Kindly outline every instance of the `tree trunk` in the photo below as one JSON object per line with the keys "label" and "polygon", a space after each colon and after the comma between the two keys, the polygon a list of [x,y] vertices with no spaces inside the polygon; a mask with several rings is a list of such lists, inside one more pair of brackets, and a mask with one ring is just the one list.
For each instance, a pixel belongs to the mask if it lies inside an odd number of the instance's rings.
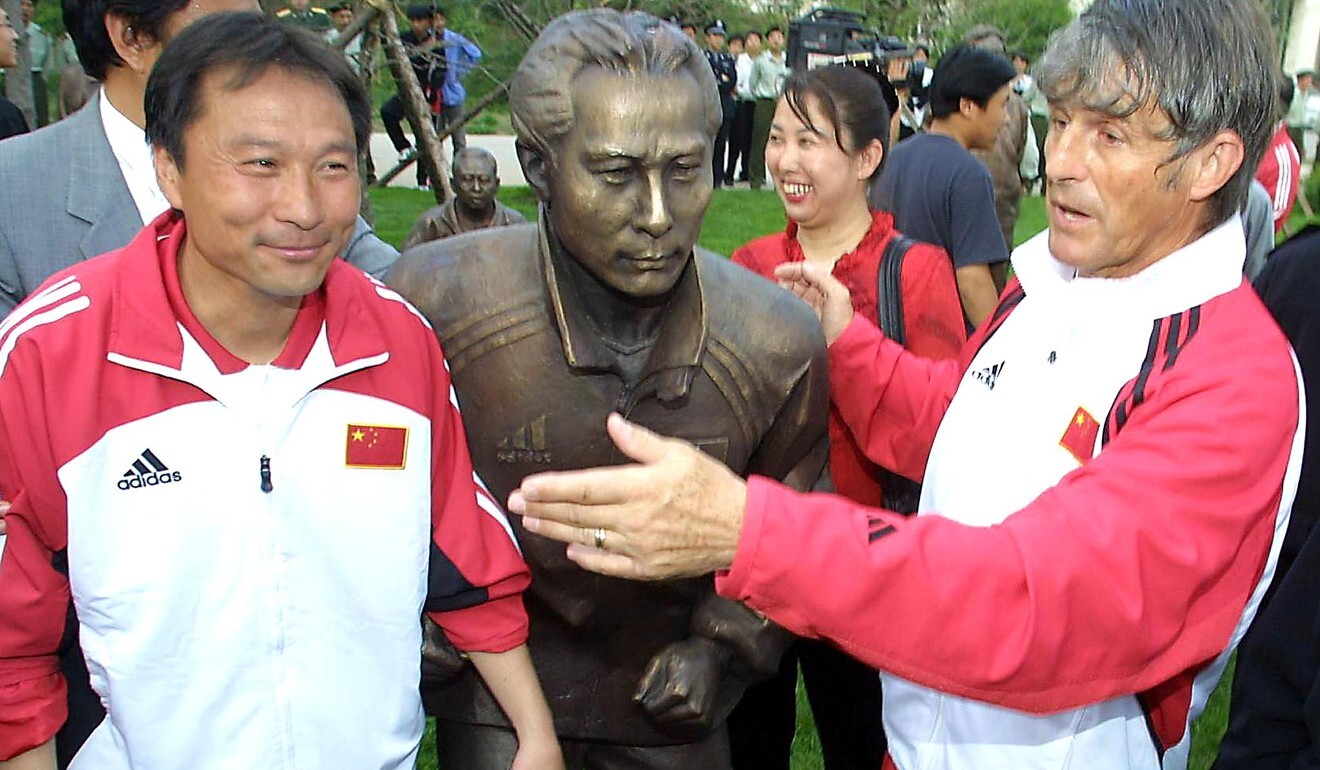
{"label": "tree trunk", "polygon": [[419,144],[418,151],[419,162],[423,163],[432,182],[432,189],[437,203],[442,203],[453,194],[450,188],[448,163],[444,162],[428,104],[400,39],[397,18],[392,7],[382,12],[382,38],[391,72],[397,85],[407,119]]}

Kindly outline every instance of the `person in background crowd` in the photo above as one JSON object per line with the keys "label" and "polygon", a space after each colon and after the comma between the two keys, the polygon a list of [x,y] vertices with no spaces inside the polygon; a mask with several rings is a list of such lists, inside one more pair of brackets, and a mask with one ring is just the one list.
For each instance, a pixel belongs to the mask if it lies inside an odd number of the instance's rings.
{"label": "person in background crowd", "polygon": [[1305,161],[1307,154],[1305,137],[1307,132],[1314,129],[1316,116],[1310,108],[1310,100],[1314,93],[1314,72],[1306,68],[1295,73],[1295,89],[1285,119],[1288,133],[1298,151],[1300,157]]}
{"label": "person in background crowd", "polygon": [[930,123],[928,131],[897,144],[872,191],[871,202],[875,209],[892,212],[897,228],[913,238],[940,246],[949,254],[955,267],[963,310],[971,328],[981,325],[995,308],[1010,252],[995,214],[994,186],[987,168],[969,151],[993,148],[1006,115],[1004,109],[1016,71],[1003,56],[962,43],[942,56],[930,90]]}
{"label": "person in background crowd", "polygon": [[476,230],[524,223],[526,219],[521,213],[500,203],[497,198],[500,187],[496,159],[492,154],[482,148],[466,147],[456,153],[453,163],[451,185],[455,195],[449,200],[422,213],[402,245],[405,250],[427,242]]}
{"label": "person in background crowd", "polygon": [[[354,10],[351,2],[347,0],[341,0],[328,5],[327,10],[331,18],[333,29],[326,34],[327,41],[333,44],[337,44],[339,39],[352,23],[354,19]],[[369,70],[369,52],[364,49],[363,41],[365,33],[358,35],[344,45],[342,49],[355,73],[361,78]]]}
{"label": "person in background crowd", "polygon": [[[871,209],[866,198],[870,181],[883,164],[888,147],[889,116],[884,95],[873,77],[853,67],[834,66],[791,74],[779,99],[766,150],[766,160],[789,221],[786,231],[749,242],[734,252],[731,259],[774,281],[774,269],[782,263],[808,261],[827,270],[850,289],[854,310],[873,323],[897,321],[901,328],[886,331],[915,353],[933,359],[956,359],[966,338],[954,273],[947,254],[936,246],[907,240],[894,227],[890,213]],[[877,672],[823,641],[801,640],[791,648],[774,679],[751,688],[729,719],[734,770],[787,770],[795,727],[796,687],[799,662],[828,770],[873,770],[881,766],[886,751],[881,718],[881,690]],[[913,483],[890,473],[868,460],[834,404],[830,405],[830,477],[836,492],[865,505],[917,510]]]}
{"label": "person in background crowd", "polygon": [[[989,169],[994,185],[995,208],[1005,242],[1011,248],[1023,193],[1023,163],[1027,146],[1031,144],[1029,112],[1025,100],[1011,87],[1004,107],[1005,115],[993,147],[973,152]],[[968,43],[1007,58],[1006,43],[1003,33],[992,25],[976,25],[967,31],[963,39]],[[1003,280],[997,280],[997,288],[1003,289]]]}
{"label": "person in background crowd", "polygon": [[[748,182],[751,159],[755,98],[751,90],[751,74],[754,61],[762,52],[762,36],[757,30],[749,30],[743,38],[744,42],[743,50],[736,58],[737,84],[735,90],[736,112],[731,134],[729,158],[726,176],[738,182]],[[739,174],[734,178],[734,163],[736,159],[740,164]]]}
{"label": "person in background crowd", "polygon": [[[1256,178],[1270,195],[1274,234],[1282,231],[1295,203],[1300,186],[1300,174],[1301,160],[1296,146],[1289,135],[1285,119],[1281,117],[1278,121],[1271,141],[1255,172]],[[1292,81],[1280,72],[1276,78],[1278,85],[1278,115],[1284,115],[1293,99],[1294,89]]]}
{"label": "person in background crowd", "polygon": [[[1015,282],[956,362],[930,362],[903,350],[853,311],[846,288],[809,261],[781,266],[776,276],[818,308],[829,344],[832,398],[871,459],[924,479],[920,513],[909,519],[836,496],[796,494],[761,478],[744,482],[689,446],[611,416],[607,429],[630,465],[530,476],[508,502],[529,531],[570,543],[566,553],[576,564],[607,575],[645,580],[719,569],[718,590],[800,633],[830,640],[884,672],[885,720],[892,768],[955,770],[1184,770],[1195,720],[1266,590],[1297,489],[1305,421],[1300,383],[1287,340],[1242,276],[1243,240],[1237,214],[1272,129],[1276,53],[1268,20],[1256,0],[1100,0],[1053,37],[1033,74],[1050,101],[1048,230],[1014,250]],[[1286,649],[1316,657],[1313,640]]]}
{"label": "person in background crowd", "polygon": [[[337,259],[352,234],[360,200],[356,158],[372,131],[370,98],[341,55],[313,34],[250,12],[215,14],[183,30],[161,54],[145,92],[146,127],[161,187],[172,206],[123,248],[67,269],[14,312],[22,322],[5,328],[7,363],[0,377],[0,487],[14,495],[0,571],[0,755],[9,767],[54,768],[53,736],[64,715],[65,692],[54,663],[71,602],[80,622],[82,647],[108,712],[72,764],[87,768],[413,768],[425,725],[418,685],[423,611],[468,655],[518,730],[516,769],[563,769],[549,714],[525,647],[528,620],[520,598],[530,579],[504,517],[473,471],[447,365],[430,329],[399,297]],[[374,510],[365,526],[354,514]]]}
{"label": "person in background crowd", "polygon": [[483,52],[478,46],[461,34],[448,28],[447,12],[441,6],[435,6],[433,16],[433,29],[440,46],[439,51],[445,62],[441,84],[441,96],[443,105],[440,112],[440,121],[437,128],[440,132],[451,128],[450,140],[455,153],[467,146],[465,127],[458,122],[465,114],[466,90],[462,81],[468,73],[483,57]]}
{"label": "person in background crowd", "polygon": [[[18,63],[17,45],[18,33],[4,9],[0,7],[0,69],[15,67]],[[0,93],[0,140],[27,132],[29,127],[21,110]],[[16,190],[8,189],[7,194],[15,194]]]}
{"label": "person in background crowd", "polygon": [[734,98],[734,93],[737,83],[737,73],[736,62],[732,54],[723,50],[726,33],[724,28],[717,23],[706,28],[706,48],[704,52],[715,76],[716,84],[720,97],[724,117],[715,139],[713,155],[714,187],[731,186],[733,182],[733,177],[731,172],[726,175],[726,156],[736,109]]}
{"label": "person in background crowd", "polygon": [[20,9],[29,51],[33,102],[35,109],[35,119],[37,128],[49,125],[49,96],[46,80],[46,72],[55,70],[54,61],[56,52],[53,39],[34,19],[35,9],[34,0],[20,0]]}
{"label": "person in background crowd", "polygon": [[697,40],[697,28],[694,23],[687,21],[679,22],[680,29],[684,35],[694,42]]}
{"label": "person in background crowd", "polygon": [[785,40],[782,30],[777,27],[772,27],[765,32],[766,48],[754,59],[749,81],[749,88],[755,100],[751,144],[751,160],[748,174],[751,189],[770,189],[771,183],[766,177],[764,151],[777,101],[788,73],[785,54],[783,50]]}
{"label": "person in background crowd", "polygon": [[[438,121],[442,109],[443,85],[446,75],[447,59],[441,51],[441,43],[433,28],[434,8],[428,3],[412,3],[405,9],[409,28],[400,34],[400,40],[408,54],[414,74],[431,109],[433,121]],[[381,105],[380,114],[385,129],[402,163],[416,158],[416,149],[407,139],[402,126],[405,114],[402,98],[397,92]],[[428,188],[429,181],[424,164],[418,163],[415,168],[418,188]]]}
{"label": "person in background crowd", "polygon": [[322,36],[327,35],[333,28],[333,24],[327,9],[317,6],[312,6],[309,0],[287,0],[287,6],[276,12],[274,16],[277,20],[294,24]]}

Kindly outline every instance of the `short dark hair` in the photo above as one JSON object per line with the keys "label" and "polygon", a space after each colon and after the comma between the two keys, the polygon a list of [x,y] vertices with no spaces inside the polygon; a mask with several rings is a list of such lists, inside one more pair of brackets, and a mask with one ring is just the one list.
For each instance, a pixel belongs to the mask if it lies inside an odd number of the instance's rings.
{"label": "short dark hair", "polygon": [[273,68],[331,85],[343,100],[348,111],[359,154],[367,147],[371,130],[372,109],[368,95],[341,52],[333,49],[312,32],[249,12],[214,13],[190,25],[165,47],[149,78],[145,96],[146,138],[151,145],[165,149],[181,169],[184,164],[184,132],[201,114],[201,86],[207,75],[228,70],[231,74],[221,86],[229,91],[242,89]]}
{"label": "short dark hair", "polygon": [[740,34],[733,34],[728,38],[728,42],[731,46],[735,41],[741,43],[745,43],[745,39],[744,35]]}
{"label": "short dark hair", "polygon": [[430,19],[434,14],[434,7],[428,3],[413,3],[408,6],[406,10],[406,15],[409,20]]}
{"label": "short dark hair", "polygon": [[883,150],[882,161],[873,174],[878,173],[888,152],[889,143],[890,113],[879,84],[873,76],[856,67],[833,65],[825,67],[793,72],[785,81],[783,94],[788,106],[803,124],[814,131],[821,130],[810,121],[807,106],[813,102],[834,128],[836,143],[840,150],[851,156],[856,155],[873,140],[879,140]]}
{"label": "short dark hair", "polygon": [[943,118],[958,111],[961,99],[968,98],[981,107],[985,107],[993,95],[1015,78],[1018,74],[1012,64],[1004,56],[964,42],[956,46],[944,54],[940,59],[929,89],[930,109],[933,118]]}
{"label": "short dark hair", "polygon": [[138,35],[161,41],[164,22],[174,14],[185,9],[191,0],[63,0],[62,7],[64,24],[75,47],[81,66],[88,75],[102,81],[110,67],[124,64],[106,30],[105,18],[112,14],[123,17]]}
{"label": "short dark hair", "polygon": [[772,26],[767,29],[765,33],[765,37],[768,37],[771,33],[775,32],[779,32],[783,35],[783,32],[781,28],[777,26]]}

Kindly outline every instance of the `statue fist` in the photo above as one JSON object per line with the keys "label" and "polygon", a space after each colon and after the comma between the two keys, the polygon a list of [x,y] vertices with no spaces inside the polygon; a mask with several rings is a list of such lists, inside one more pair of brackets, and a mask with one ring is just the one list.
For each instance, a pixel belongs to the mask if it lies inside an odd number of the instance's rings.
{"label": "statue fist", "polygon": [[421,671],[423,687],[436,686],[451,678],[464,668],[467,663],[467,657],[453,647],[440,629],[429,617],[423,616],[422,666]]}
{"label": "statue fist", "polygon": [[645,711],[653,722],[664,726],[679,734],[704,735],[713,727],[714,704],[723,667],[721,648],[711,640],[695,637],[670,644],[652,659],[633,698]]}

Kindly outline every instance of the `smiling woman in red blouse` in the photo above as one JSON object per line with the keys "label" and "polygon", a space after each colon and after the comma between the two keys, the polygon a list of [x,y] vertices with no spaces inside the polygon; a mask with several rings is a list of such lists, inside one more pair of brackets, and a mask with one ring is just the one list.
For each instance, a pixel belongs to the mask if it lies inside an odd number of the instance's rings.
{"label": "smiling woman in red blouse", "polygon": [[[855,68],[834,66],[792,74],[778,102],[766,148],[766,163],[789,220],[786,230],[751,241],[733,252],[732,260],[772,280],[775,266],[785,262],[807,260],[827,266],[850,291],[855,310],[864,317],[878,322],[881,262],[902,259],[898,277],[904,339],[907,349],[930,358],[955,358],[965,340],[965,327],[952,264],[944,249],[915,241],[902,255],[886,249],[897,235],[890,212],[870,210],[867,196],[869,184],[878,173],[887,150],[890,116],[880,87],[872,77]],[[787,768],[792,737],[796,662],[800,662],[828,765],[880,767],[886,749],[880,718],[880,683],[875,672],[823,642],[798,642],[775,679],[749,691],[729,721],[734,769]],[[864,504],[880,507],[887,473],[868,459],[832,404],[829,427],[831,446],[830,469],[835,491]]]}

